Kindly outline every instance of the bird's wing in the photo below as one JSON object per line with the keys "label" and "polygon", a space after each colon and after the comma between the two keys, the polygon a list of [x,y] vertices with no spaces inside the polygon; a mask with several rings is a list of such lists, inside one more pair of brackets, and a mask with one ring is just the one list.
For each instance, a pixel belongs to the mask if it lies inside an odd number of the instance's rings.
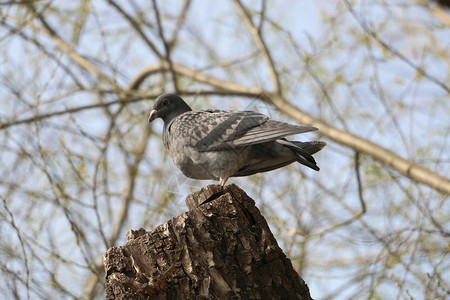
{"label": "bird's wing", "polygon": [[308,132],[317,130],[317,128],[309,126],[305,126],[293,125],[286,123],[272,120],[268,120],[259,126],[256,126],[248,130],[238,138],[230,142],[231,145],[238,146],[243,146],[264,143],[264,142],[273,141],[282,138],[286,136]]}
{"label": "bird's wing", "polygon": [[252,128],[259,126],[267,121],[269,117],[258,113],[246,111],[231,111],[209,110],[207,111],[200,111],[202,112],[199,118],[197,118],[193,130],[193,137],[194,147],[199,151],[211,151],[227,149],[230,147],[230,142],[239,138]]}
{"label": "bird's wing", "polygon": [[172,125],[171,132],[183,132],[183,138],[189,138],[190,144],[198,151],[213,151],[230,149],[230,147],[238,147],[267,142],[289,135],[318,130],[314,127],[302,126],[297,126],[271,120],[266,116],[259,113],[248,111],[203,110],[205,111],[190,111],[179,116]]}
{"label": "bird's wing", "polygon": [[166,137],[177,143],[189,145],[199,151],[209,151],[218,150],[225,145],[227,141],[238,137],[251,128],[265,122],[268,118],[263,115],[251,112],[228,111],[222,110],[202,110],[200,111],[190,111],[182,114],[175,118],[165,131]]}

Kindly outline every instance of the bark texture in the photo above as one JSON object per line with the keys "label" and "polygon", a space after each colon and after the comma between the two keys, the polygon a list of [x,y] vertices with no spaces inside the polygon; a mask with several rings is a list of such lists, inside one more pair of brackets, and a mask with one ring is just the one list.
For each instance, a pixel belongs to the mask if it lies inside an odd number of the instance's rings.
{"label": "bark texture", "polygon": [[210,185],[188,196],[186,200],[189,211],[174,218],[150,232],[140,229],[136,231],[128,231],[127,242],[124,246],[110,248],[104,255],[104,263],[106,274],[106,299],[113,299],[311,299],[308,287],[295,271],[290,261],[284,254],[270,231],[267,223],[256,207],[254,201],[235,185],[230,185],[223,188],[217,185]]}

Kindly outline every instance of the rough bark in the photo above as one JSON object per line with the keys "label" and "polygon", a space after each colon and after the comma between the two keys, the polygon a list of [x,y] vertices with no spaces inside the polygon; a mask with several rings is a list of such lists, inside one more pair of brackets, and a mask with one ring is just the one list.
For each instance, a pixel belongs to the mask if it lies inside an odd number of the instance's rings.
{"label": "rough bark", "polygon": [[290,261],[282,252],[254,201],[235,185],[230,185],[223,188],[217,185],[210,185],[188,196],[186,200],[189,211],[177,216],[150,232],[140,229],[136,231],[128,231],[127,242],[124,246],[110,248],[104,255],[104,262],[106,274],[106,299],[311,299],[308,287],[295,271]]}

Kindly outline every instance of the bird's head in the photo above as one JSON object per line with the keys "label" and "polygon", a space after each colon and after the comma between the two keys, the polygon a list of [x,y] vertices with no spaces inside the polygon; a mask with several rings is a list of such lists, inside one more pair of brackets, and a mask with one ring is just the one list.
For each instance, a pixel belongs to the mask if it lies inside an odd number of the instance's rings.
{"label": "bird's head", "polygon": [[163,119],[166,125],[174,118],[183,113],[192,110],[185,102],[182,98],[174,94],[164,94],[156,98],[155,102],[151,111],[149,115],[148,122],[151,123],[154,119],[159,118]]}

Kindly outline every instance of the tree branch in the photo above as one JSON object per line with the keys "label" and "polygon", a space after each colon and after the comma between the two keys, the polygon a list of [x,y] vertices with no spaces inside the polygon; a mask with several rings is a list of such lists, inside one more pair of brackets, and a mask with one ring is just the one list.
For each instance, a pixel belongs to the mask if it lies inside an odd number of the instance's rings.
{"label": "tree branch", "polygon": [[448,9],[447,10],[438,6],[434,5],[429,7],[431,8],[430,9],[431,13],[445,25],[449,27],[450,27],[450,13]]}
{"label": "tree branch", "polygon": [[254,24],[249,14],[242,4],[239,0],[234,0],[235,3],[239,11],[243,16],[246,24],[252,36],[258,47],[261,51],[264,59],[268,67],[269,75],[272,82],[273,88],[273,93],[281,95],[282,91],[281,83],[279,77],[279,75],[276,69],[275,64],[266,44],[263,39],[262,34],[259,29],[262,28],[262,24],[263,20],[261,18],[261,23],[257,28]]}
{"label": "tree branch", "polygon": [[165,51],[165,60],[167,61],[172,79],[173,86],[175,93],[179,93],[177,75],[173,68],[171,56],[171,47],[168,43],[165,37],[161,20],[158,6],[156,0],[152,0],[153,8],[155,15],[155,19],[156,17],[158,32],[159,36],[163,43]]}
{"label": "tree branch", "polygon": [[117,104],[131,103],[140,101],[145,100],[141,97],[135,97],[131,98],[129,97],[125,99],[119,98],[119,99],[108,102],[97,103],[93,104],[70,108],[59,111],[37,115],[27,118],[15,120],[8,122],[0,124],[0,130],[1,130],[17,125],[27,124],[32,123],[50,118],[67,114],[75,113],[91,109],[108,107]]}
{"label": "tree branch", "polygon": [[87,71],[95,75],[100,79],[106,82],[115,86],[114,81],[110,79],[107,75],[102,72],[95,66],[75,51],[74,51],[72,47],[65,42],[47,22],[41,13],[37,11],[33,3],[29,2],[27,6],[31,11],[40,21],[43,26],[41,30],[50,37],[58,48],[65,53],[75,62],[81,67]]}
{"label": "tree branch", "polygon": [[175,44],[177,42],[178,36],[184,22],[185,22],[188,10],[192,1],[190,0],[184,0],[184,4],[182,8],[179,16],[176,23],[175,28],[172,33],[172,35],[169,41],[168,42],[169,47],[172,48]]}
{"label": "tree branch", "polygon": [[348,0],[343,0],[346,6],[350,13],[364,31],[367,34],[375,40],[385,49],[392,54],[397,57],[412,68],[419,74],[430,81],[434,83],[448,93],[450,93],[450,86],[441,81],[424,70],[421,66],[417,65],[412,61],[396,49],[388,44],[378,36],[378,34],[374,31],[358,17],[352,6]]}
{"label": "tree branch", "polygon": [[142,39],[152,51],[159,59],[163,58],[161,54],[154,43],[149,39],[142,29],[140,24],[131,16],[119,5],[114,1],[112,0],[108,0],[108,3],[110,3],[130,24]]}

